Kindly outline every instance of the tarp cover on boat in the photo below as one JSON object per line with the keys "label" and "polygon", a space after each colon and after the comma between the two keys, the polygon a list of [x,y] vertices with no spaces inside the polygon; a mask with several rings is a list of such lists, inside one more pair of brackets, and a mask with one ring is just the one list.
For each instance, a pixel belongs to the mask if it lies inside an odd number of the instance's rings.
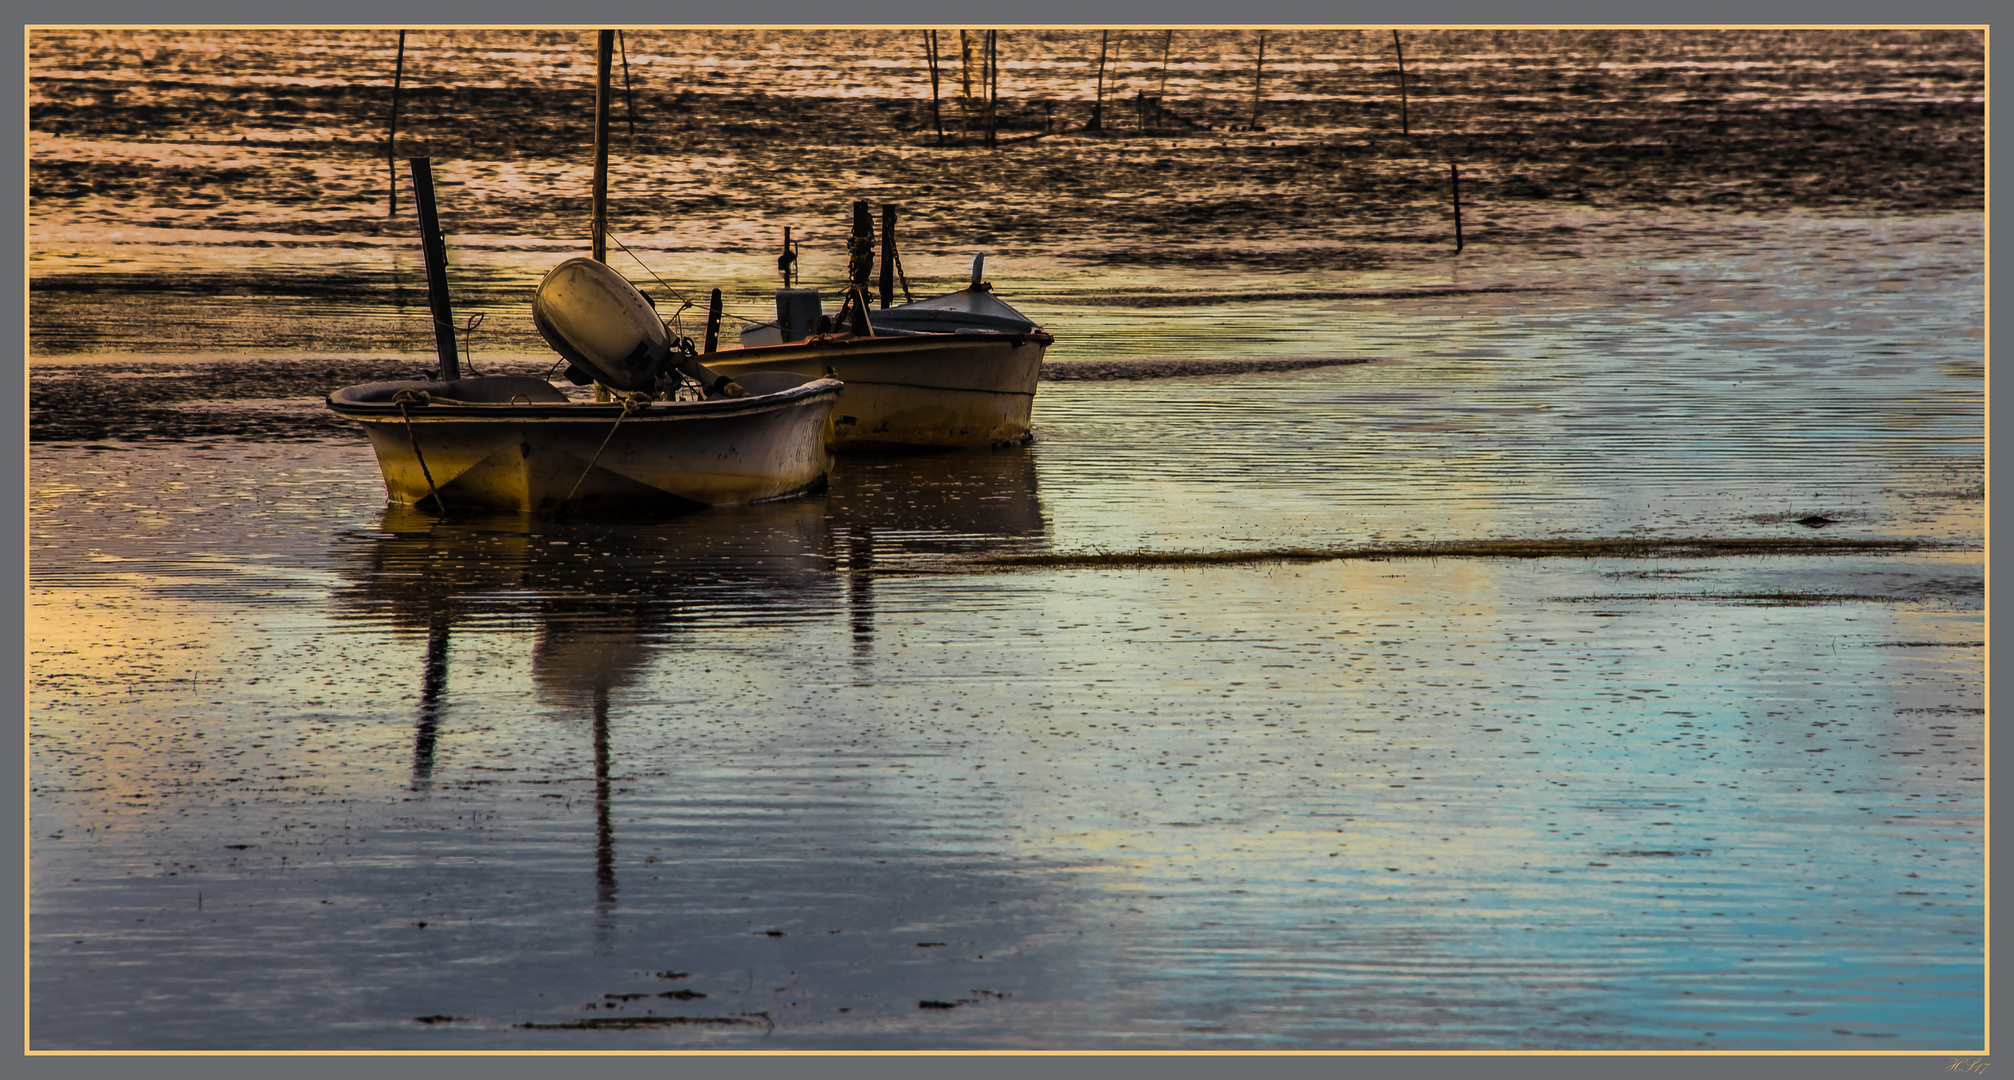
{"label": "tarp cover on boat", "polygon": [[942,296],[884,309],[870,309],[869,316],[876,329],[942,332],[954,332],[960,330],[988,330],[1020,334],[1038,329],[1036,324],[1011,305],[987,291],[968,288]]}

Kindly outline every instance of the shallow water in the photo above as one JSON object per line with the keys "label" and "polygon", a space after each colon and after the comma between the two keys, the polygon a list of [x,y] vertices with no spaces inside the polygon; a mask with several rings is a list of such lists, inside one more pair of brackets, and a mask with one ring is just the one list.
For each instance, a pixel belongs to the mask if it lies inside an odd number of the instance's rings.
{"label": "shallow water", "polygon": [[[366,453],[352,444],[37,452],[38,469],[84,482],[62,498],[38,480],[34,604],[34,1026],[38,1046],[444,1047],[899,1046],[1950,1048],[1980,1041],[1983,672],[1978,552],[1766,560],[1393,561],[1240,568],[884,577],[851,571],[1057,541],[1077,498],[1036,482],[1065,443],[979,458],[986,500],[930,502],[909,472],[947,459],[853,460],[825,497],[640,527],[452,521],[378,509]],[[516,1028],[654,1014],[742,1022],[629,1031]],[[1774,589],[1893,594],[1892,600],[1787,605],[1722,598]],[[115,476],[188,485],[132,498]],[[99,526],[93,550],[59,542],[81,520]]]}
{"label": "shallow water", "polygon": [[[1006,452],[843,458],[825,495],[644,525],[574,525],[386,510],[368,450],[357,441],[39,444],[32,450],[34,962],[37,1046],[456,1047],[1949,1048],[1983,1041],[1983,486],[1960,373],[1925,364],[1921,391],[1901,393],[1882,364],[1834,366],[1838,423],[1796,440],[1756,415],[1796,400],[1789,372],[1763,371],[1780,397],[1723,400],[1667,372],[1655,408],[1712,420],[1660,440],[1597,424],[1619,398],[1593,332],[1567,337],[1552,361],[1433,356],[1306,371],[1148,381],[1043,383],[1033,446]],[[1947,546],[1909,555],[1728,559],[1346,562],[1223,568],[898,575],[984,552],[1234,549],[1484,536],[1793,535],[1816,508],[1845,536],[1916,537]],[[655,1015],[708,1022],[637,1028],[537,1028]]]}
{"label": "shallow water", "polygon": [[[1532,196],[1501,157],[1468,251],[1449,259],[1427,193],[1388,161],[1292,173],[1228,132],[1168,141],[1159,154],[1082,138],[997,174],[961,171],[845,127],[835,174],[762,170],[749,207],[704,203],[709,176],[651,195],[701,222],[652,249],[683,258],[672,284],[763,302],[769,234],[805,201],[931,172],[973,215],[919,216],[911,273],[947,284],[977,245],[1023,244],[988,264],[1002,291],[1056,333],[1055,366],[1131,365],[1126,377],[1043,381],[1024,449],[843,459],[819,496],[638,524],[389,510],[368,446],[325,418],[327,389],[431,365],[416,250],[370,208],[369,111],[317,73],[390,57],[382,35],[284,35],[273,78],[218,80],[227,51],[137,33],[88,36],[81,72],[32,56],[30,583],[31,1043],[40,1048],[1965,1049],[1984,1045],[1984,218],[1961,192],[1901,214],[1873,157],[1838,204],[1748,178],[1729,212],[1617,196],[1636,176],[1622,159],[1578,158],[1587,200]],[[1746,35],[1711,58],[1693,36],[1603,38],[1599,54],[1475,34],[1423,59],[1423,103],[1518,143],[1590,100],[1632,124],[1717,115],[1739,98],[1774,139],[1834,130],[1797,110],[1859,108],[1959,127],[1983,71],[1963,35],[1865,35],[1828,50]],[[522,295],[572,240],[516,231],[519,213],[556,206],[564,125],[531,119],[454,192],[458,311],[486,316],[470,358],[481,371],[546,371]],[[1916,552],[1756,558],[1413,559],[966,573],[969,557],[1053,552],[1242,551],[1484,538],[1794,537],[1920,540]],[[692,108],[717,123],[771,123],[791,101],[859,109],[915,88],[913,70],[865,63],[855,86],[800,41],[728,37],[632,51],[641,68],[719,60]],[[1269,135],[1363,158],[1368,57],[1378,45],[1338,36],[1267,43],[1302,85]],[[237,138],[249,153],[244,218],[174,217],[193,166],[162,150],[163,132]],[[507,72],[571,55],[573,36],[535,35],[522,48],[457,53],[457,77],[500,84],[414,117],[509,107]],[[1198,109],[1244,60],[1230,33],[1179,66]],[[1184,195],[1171,228],[1069,180],[1087,160],[1134,184],[1137,208]],[[1058,209],[1035,236],[992,201],[1027,170]],[[1363,363],[1182,377],[1188,359]],[[1750,160],[1696,131],[1694,167],[1732,183]],[[1759,51],[1776,58],[1687,97],[1670,86]],[[1531,84],[1528,114],[1476,92],[1508,66]],[[271,165],[277,144],[341,182]],[[348,202],[306,215],[299,200],[341,187]]]}

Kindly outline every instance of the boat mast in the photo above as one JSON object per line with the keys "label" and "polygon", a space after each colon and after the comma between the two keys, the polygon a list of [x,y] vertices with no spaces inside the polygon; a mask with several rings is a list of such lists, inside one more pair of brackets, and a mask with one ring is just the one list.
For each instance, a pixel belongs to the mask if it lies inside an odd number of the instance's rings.
{"label": "boat mast", "polygon": [[607,196],[607,168],[609,100],[612,55],[615,30],[600,30],[598,34],[596,58],[596,78],[593,189],[593,212],[591,257],[598,262],[606,262]]}

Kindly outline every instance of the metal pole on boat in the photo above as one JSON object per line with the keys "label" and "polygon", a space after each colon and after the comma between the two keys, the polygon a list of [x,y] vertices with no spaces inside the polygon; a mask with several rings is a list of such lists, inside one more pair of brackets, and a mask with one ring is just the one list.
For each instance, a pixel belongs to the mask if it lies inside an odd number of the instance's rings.
{"label": "metal pole on boat", "polygon": [[1402,134],[1409,134],[1409,127],[1407,113],[1405,82],[1405,75],[1402,43],[1398,32],[1395,28],[1392,32],[1398,59],[1398,76],[1401,105]]}
{"label": "metal pole on boat", "polygon": [[438,223],[429,157],[410,159],[414,198],[422,234],[423,252],[428,284],[428,296],[442,381],[452,381],[460,378],[455,329],[448,288],[444,239]]}
{"label": "metal pole on boat", "polygon": [[894,287],[896,206],[884,205],[882,209],[882,245],[879,281],[880,307],[886,309],[892,305]]}
{"label": "metal pole on boat", "polygon": [[873,263],[874,226],[869,204],[863,200],[855,200],[852,206],[852,227],[848,245],[849,258],[848,271],[849,285],[864,294],[868,286]]}
{"label": "metal pole on boat", "polygon": [[702,352],[709,353],[717,352],[718,347],[719,331],[723,312],[722,293],[719,288],[713,288],[710,293],[708,313]]}
{"label": "metal pole on boat", "polygon": [[595,109],[594,156],[592,187],[593,211],[591,257],[599,262],[606,262],[607,134],[609,111],[609,90],[614,30],[598,31]]}
{"label": "metal pole on boat", "polygon": [[387,144],[388,170],[390,174],[388,217],[396,217],[396,137],[402,80],[403,59],[406,31],[400,29]]}

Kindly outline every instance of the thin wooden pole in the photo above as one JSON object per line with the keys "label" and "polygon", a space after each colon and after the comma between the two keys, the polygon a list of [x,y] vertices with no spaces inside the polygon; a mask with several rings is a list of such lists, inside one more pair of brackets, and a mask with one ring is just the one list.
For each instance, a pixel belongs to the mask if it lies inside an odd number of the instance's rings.
{"label": "thin wooden pole", "polygon": [[1091,120],[1089,127],[1094,130],[1102,129],[1103,74],[1107,56],[1107,45],[1109,41],[1109,30],[1101,31],[1101,43],[1097,69],[1097,83]]}
{"label": "thin wooden pole", "polygon": [[1257,58],[1255,68],[1255,82],[1253,112],[1250,127],[1254,130],[1260,130],[1259,123],[1263,69],[1265,35],[1262,30],[1259,35]]}
{"label": "thin wooden pole", "polygon": [[444,238],[438,224],[429,157],[410,159],[414,197],[422,236],[423,254],[428,284],[428,296],[442,380],[451,381],[460,378],[458,353],[448,285]]}
{"label": "thin wooden pole", "polygon": [[1169,59],[1171,51],[1173,31],[1169,30],[1165,32],[1164,47],[1164,54],[1161,69],[1161,76],[1158,94],[1161,100],[1165,101],[1165,96]]}
{"label": "thin wooden pole", "polygon": [[626,39],[622,32],[617,31],[617,40],[620,51],[623,72],[629,137],[633,143],[636,133],[636,114],[632,88],[626,56]]}
{"label": "thin wooden pole", "polygon": [[999,74],[997,44],[997,30],[987,30],[986,35],[986,63],[988,94],[985,110],[986,134],[986,143],[989,148],[996,146],[998,86]]}
{"label": "thin wooden pole", "polygon": [[400,30],[399,35],[394,88],[392,99],[387,146],[388,170],[390,175],[388,217],[396,217],[397,168],[396,161],[396,139],[402,80],[403,59],[406,31]]}
{"label": "thin wooden pole", "polygon": [[940,73],[937,55],[937,32],[933,30],[925,31],[927,52],[927,58],[931,82],[931,98],[933,121],[937,135],[937,141],[940,146],[944,144],[945,138],[941,116],[939,86]]}
{"label": "thin wooden pole", "polygon": [[1457,244],[1457,253],[1461,252],[1464,245],[1462,227],[1461,208],[1458,165],[1451,161],[1450,166],[1451,172],[1455,233]]}
{"label": "thin wooden pole", "polygon": [[1392,32],[1398,59],[1398,73],[1401,107],[1402,134],[1409,134],[1409,124],[1407,112],[1403,50],[1399,33],[1395,28]]}
{"label": "thin wooden pole", "polygon": [[718,350],[719,333],[723,310],[721,289],[715,288],[710,291],[709,305],[703,343],[703,352],[712,353]]}
{"label": "thin wooden pole", "polygon": [[614,30],[598,31],[592,195],[593,203],[591,257],[599,262],[606,262],[607,198],[607,135],[609,104],[609,89]]}
{"label": "thin wooden pole", "polygon": [[970,136],[972,124],[972,75],[971,71],[972,53],[967,30],[960,29],[961,60],[961,134]]}

